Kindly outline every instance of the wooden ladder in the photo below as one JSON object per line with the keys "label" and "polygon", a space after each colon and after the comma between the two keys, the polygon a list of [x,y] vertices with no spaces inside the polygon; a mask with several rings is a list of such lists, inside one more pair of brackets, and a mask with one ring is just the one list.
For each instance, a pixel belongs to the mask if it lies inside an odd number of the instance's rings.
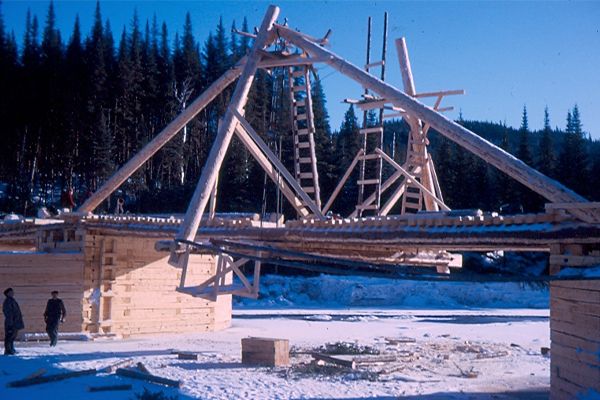
{"label": "wooden ladder", "polygon": [[116,248],[116,240],[103,238],[100,244],[100,253],[97,289],[99,291],[97,323],[98,333],[110,333],[112,330],[112,302],[114,295],[112,290],[112,286],[115,281],[116,257],[117,257]]}
{"label": "wooden ladder", "polygon": [[294,145],[294,159],[295,177],[301,187],[315,203],[320,210],[321,208],[321,201],[315,147],[314,135],[315,131],[310,82],[309,74],[310,70],[307,64],[288,68],[289,89],[292,117],[292,125]]}
{"label": "wooden ladder", "polygon": [[[383,163],[381,154],[375,152],[375,149],[381,148],[383,140],[383,126],[379,126],[363,128],[358,132],[362,135],[363,153],[358,159],[360,163],[360,172],[357,184],[359,191],[359,195],[356,208],[359,218],[365,210],[372,211],[374,215],[378,215],[381,205],[381,187]],[[363,205],[364,198],[373,194],[375,195],[375,201],[368,205]]]}
{"label": "wooden ladder", "polygon": [[[422,177],[427,159],[426,141],[421,128],[416,130],[412,129],[409,138],[407,153],[407,158],[408,172],[420,183],[422,183]],[[406,179],[405,184],[405,191],[402,197],[401,214],[412,213],[416,213],[422,210],[424,200],[423,193],[420,187],[415,184],[411,179]]]}

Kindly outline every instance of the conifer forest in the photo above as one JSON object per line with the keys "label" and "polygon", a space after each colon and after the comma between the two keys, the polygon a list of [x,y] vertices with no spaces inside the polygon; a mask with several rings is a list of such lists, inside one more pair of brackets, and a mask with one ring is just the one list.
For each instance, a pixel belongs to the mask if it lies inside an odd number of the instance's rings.
{"label": "conifer forest", "polygon": [[[186,16],[181,34],[172,35],[168,26],[157,19],[142,22],[135,13],[128,28],[115,33],[97,3],[93,26],[89,32],[82,32],[77,18],[70,33],[57,30],[54,9],[51,2],[44,18],[27,13],[25,37],[19,38],[7,30],[0,13],[0,119],[2,123],[0,154],[0,212],[34,215],[39,206],[59,203],[62,190],[73,187],[77,205],[150,140],[210,84],[236,63],[250,48],[252,39],[232,33],[232,27],[249,32],[248,21],[216,21],[211,34],[205,38],[193,37],[191,15]],[[521,126],[517,130],[501,122],[476,121],[459,118],[458,122],[532,166],[591,200],[600,200],[600,143],[585,131],[584,119],[575,103],[570,110],[554,110],[550,103],[545,110],[531,110],[523,105]],[[231,86],[121,187],[119,195],[125,198],[127,211],[133,213],[183,212],[195,187],[233,88]],[[432,130],[430,149],[435,162],[446,203],[453,208],[479,208],[491,211],[525,212],[543,210],[543,199]],[[340,126],[330,126],[324,89],[317,75],[312,84],[318,165],[322,194],[328,198],[360,147],[359,128],[362,123],[362,115],[350,105]],[[241,144],[234,139],[219,178],[217,212],[274,211],[278,202],[275,187]],[[271,74],[261,71],[254,82],[246,110],[247,119],[290,169],[292,165],[291,124],[286,84],[281,74]],[[385,122],[384,149],[401,163],[405,156],[408,128],[401,119]],[[356,179],[350,180],[333,208],[342,215],[353,209],[356,199]],[[529,130],[529,119],[543,120],[544,128],[539,131]],[[106,212],[114,208],[114,196],[102,206]],[[294,210],[283,207],[292,216]]]}

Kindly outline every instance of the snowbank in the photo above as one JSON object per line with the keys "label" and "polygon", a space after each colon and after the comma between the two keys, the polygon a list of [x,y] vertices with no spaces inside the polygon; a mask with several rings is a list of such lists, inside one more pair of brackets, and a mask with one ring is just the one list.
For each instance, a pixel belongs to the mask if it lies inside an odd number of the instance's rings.
{"label": "snowbank", "polygon": [[295,277],[275,275],[267,275],[261,278],[260,296],[258,300],[234,298],[234,308],[296,308],[300,307],[317,308],[358,307],[433,308],[452,309],[461,308],[549,308],[549,293],[546,287],[537,288],[517,283],[482,283],[405,281],[379,278],[345,277],[326,275],[315,277]]}
{"label": "snowbank", "polygon": [[566,268],[560,271],[558,275],[560,277],[570,277],[593,278],[600,278],[600,265],[592,268]]}

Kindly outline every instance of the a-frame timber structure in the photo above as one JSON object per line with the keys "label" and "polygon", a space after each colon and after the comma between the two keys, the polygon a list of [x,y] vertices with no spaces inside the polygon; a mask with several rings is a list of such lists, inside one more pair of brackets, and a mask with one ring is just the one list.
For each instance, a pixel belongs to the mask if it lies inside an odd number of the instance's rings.
{"label": "a-frame timber structure", "polygon": [[[203,92],[134,157],[125,164],[71,215],[56,224],[7,226],[0,228],[0,243],[18,246],[34,237],[35,255],[4,254],[0,264],[0,276],[14,279],[21,271],[19,265],[39,259],[36,272],[54,263],[83,280],[73,291],[74,305],[89,300],[89,310],[84,306],[81,325],[92,332],[154,332],[157,328],[146,320],[153,300],[131,291],[148,281],[163,288],[178,282],[177,294],[189,299],[189,311],[196,310],[205,330],[228,326],[231,315],[230,295],[258,297],[261,264],[266,262],[323,272],[385,274],[398,277],[398,271],[424,270],[418,267],[436,267],[435,276],[451,280],[450,269],[456,260],[451,252],[503,250],[549,252],[550,274],[557,274],[562,267],[584,268],[600,265],[600,204],[591,202],[441,114],[444,96],[462,94],[463,90],[417,93],[404,38],[395,40],[403,84],[402,90],[385,82],[385,44],[381,60],[357,67],[326,48],[330,31],[318,39],[276,22],[280,8],[270,5],[256,34],[241,32],[255,40],[248,54]],[[96,216],[91,213],[114,191],[236,79],[235,89],[183,220],[127,216]],[[462,214],[450,211],[444,201],[428,146],[428,132],[433,129],[548,200],[544,213],[500,216],[495,213]],[[348,100],[365,112],[379,110],[377,125],[362,127],[363,147],[323,206],[315,150],[310,74],[313,64],[325,64],[360,84],[364,90],[361,100]],[[581,358],[580,347],[597,355],[600,351],[600,336],[598,328],[599,281],[552,282],[552,398],[575,398],[580,388],[591,387],[600,391],[600,361]],[[215,214],[218,175],[231,140],[235,134],[297,212],[298,218],[284,224],[261,221],[256,217],[228,218]],[[247,96],[258,69],[282,68],[288,83],[294,152],[294,172],[290,172],[245,118]],[[382,148],[383,121],[387,117],[402,117],[410,128],[406,159],[401,165]],[[328,216],[337,195],[356,167],[360,168],[358,185],[360,189],[355,209],[348,217]],[[188,325],[181,312],[188,302],[180,298],[161,311],[184,323],[179,330],[197,330],[199,325]],[[169,266],[148,244],[155,243],[155,249],[169,252]],[[393,174],[384,177],[381,166],[392,166]],[[424,97],[436,99],[432,107],[420,102]],[[37,284],[44,285],[46,275],[36,273]],[[241,266],[254,262],[252,276]],[[74,266],[63,265],[66,250]],[[400,204],[400,215],[390,215],[395,205]],[[130,313],[138,313],[137,326],[130,319]],[[170,289],[164,291],[165,300],[171,301]],[[24,285],[31,285],[32,277],[24,277]],[[371,73],[379,67],[379,77]]]}
{"label": "a-frame timber structure", "polygon": [[[449,207],[444,203],[433,160],[427,149],[429,129],[433,129],[549,200],[547,213],[527,217],[514,217],[527,223],[572,221],[595,229],[600,221],[599,207],[557,182],[543,175],[503,150],[442,115],[450,107],[442,108],[441,103],[445,96],[465,93],[461,89],[420,94],[416,90],[405,40],[401,37],[396,43],[404,90],[397,89],[384,81],[386,28],[382,60],[372,63],[368,55],[364,70],[350,63],[326,48],[330,31],[321,39],[313,37],[276,22],[279,8],[271,6],[256,34],[242,33],[254,37],[253,46],[245,57],[210,86],[153,140],[128,162],[79,208],[78,213],[90,213],[230,84],[237,81],[230,103],[220,123],[217,135],[183,221],[171,246],[170,263],[185,269],[190,246],[183,243],[206,237],[199,228],[208,224],[213,213],[218,174],[233,135],[241,141],[297,212],[299,222],[289,221],[276,232],[264,224],[260,234],[246,232],[242,229],[227,230],[226,235],[214,231],[209,237],[226,237],[272,244],[271,236],[283,237],[304,226],[308,228],[333,227],[327,239],[302,235],[303,241],[277,240],[278,247],[325,255],[337,255],[347,258],[410,265],[435,266],[446,273],[456,260],[445,250],[501,249],[541,249],[571,265],[580,261],[588,264],[596,260],[597,240],[591,237],[578,244],[540,242],[527,244],[516,233],[494,243],[482,239],[487,233],[460,240],[458,247],[449,239],[442,246],[432,237],[418,240],[407,235],[385,244],[384,251],[375,248],[383,244],[373,238],[372,230],[365,228],[373,223],[383,227],[395,224],[445,226],[508,225],[509,218],[494,216],[459,216],[448,213]],[[323,63],[360,84],[366,90],[360,100],[349,100],[364,111],[379,110],[378,126],[370,127],[365,124],[361,130],[364,145],[323,207],[318,179],[310,88],[310,70],[315,63]],[[294,172],[289,172],[243,115],[248,94],[258,68],[269,70],[283,68],[287,74],[294,143]],[[401,116],[411,128],[405,162],[401,165],[381,148],[382,121],[389,116]],[[358,185],[361,190],[354,212],[346,218],[327,218],[327,214],[352,171],[358,165],[361,171]],[[351,226],[359,245],[350,240],[340,244],[334,230]],[[368,160],[376,161],[375,177],[364,176]],[[395,171],[384,179],[380,166],[385,162]],[[367,138],[372,132],[377,138],[375,147],[367,148]],[[400,216],[390,216],[391,209],[400,201]],[[420,99],[435,98],[433,108],[423,104]],[[211,198],[213,199],[208,217],[201,222]],[[379,78],[369,72],[381,66]],[[227,267],[224,271],[235,272],[237,268]],[[551,263],[554,271],[561,267],[556,263]],[[361,218],[368,209],[371,217]],[[376,190],[366,191],[369,184]],[[276,44],[276,51],[268,51]],[[181,290],[186,286],[183,278]]]}

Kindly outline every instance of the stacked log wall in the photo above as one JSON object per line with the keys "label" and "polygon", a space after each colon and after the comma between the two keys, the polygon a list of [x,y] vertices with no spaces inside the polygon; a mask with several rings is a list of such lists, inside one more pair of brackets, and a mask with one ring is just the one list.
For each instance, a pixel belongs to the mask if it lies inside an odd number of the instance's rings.
{"label": "stacked log wall", "polygon": [[[130,335],[160,333],[200,332],[224,329],[231,325],[231,296],[221,296],[214,302],[176,292],[181,276],[181,269],[174,268],[167,263],[168,256],[153,249],[156,240],[169,238],[161,235],[141,236],[132,231],[117,235],[89,229],[80,226],[51,229],[39,231],[36,238],[38,251],[20,252],[6,249],[0,253],[0,281],[4,288],[13,287],[24,317],[26,327],[20,333],[45,333],[43,314],[51,290],[58,290],[67,308],[67,321],[61,327],[61,332]],[[216,266],[213,255],[191,255],[185,285],[198,285],[214,275]],[[1,323],[0,334],[4,333]]]}
{"label": "stacked log wall", "polygon": [[600,392],[600,280],[590,280],[586,281],[556,281],[551,284],[550,294],[551,298],[551,400],[557,400],[578,398],[587,394],[592,390]]}
{"label": "stacked log wall", "polygon": [[[47,301],[51,297],[50,292],[54,290],[58,290],[67,310],[66,322],[60,327],[62,332],[82,332],[84,328],[83,319],[81,311],[83,300],[83,279],[84,273],[83,254],[79,252],[65,253],[25,252],[0,252],[0,281],[3,285],[2,291],[9,286],[15,290],[15,297],[22,311],[25,327],[20,333],[45,333],[45,324],[43,316]],[[4,324],[0,324],[0,333],[4,336]]]}
{"label": "stacked log wall", "polygon": [[[89,233],[86,237],[86,255],[84,308],[89,325],[88,331],[100,333],[116,333],[124,336],[149,333],[170,333],[210,331],[227,328],[231,322],[231,296],[220,296],[216,302],[193,297],[176,291],[181,278],[181,270],[173,267],[167,263],[168,256],[153,249],[157,238],[126,236],[115,236]],[[213,275],[216,267],[214,256],[208,255],[191,255],[185,285],[198,285]]]}

